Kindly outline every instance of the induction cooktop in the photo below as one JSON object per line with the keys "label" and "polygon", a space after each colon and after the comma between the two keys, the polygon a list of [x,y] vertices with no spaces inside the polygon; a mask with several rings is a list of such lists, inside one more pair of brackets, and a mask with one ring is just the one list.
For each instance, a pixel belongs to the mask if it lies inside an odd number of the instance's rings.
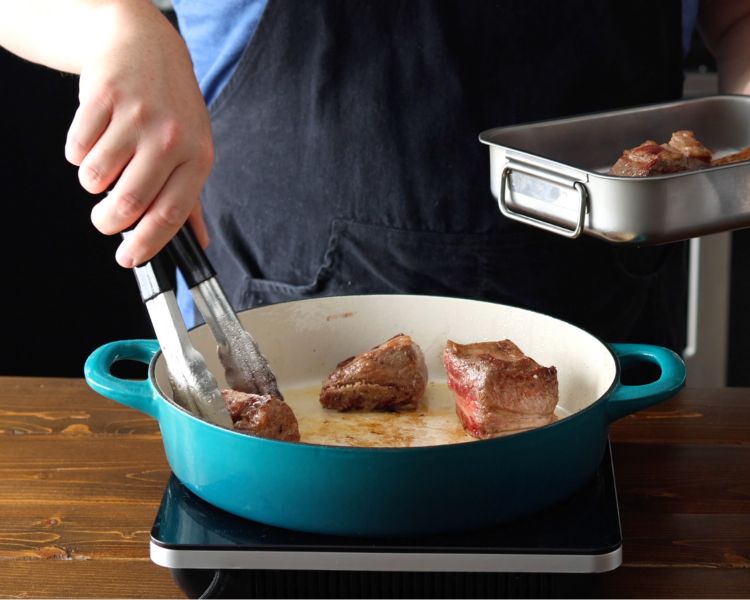
{"label": "induction cooktop", "polygon": [[[154,563],[170,569],[174,578],[189,597],[535,597],[567,595],[559,582],[582,581],[581,576],[613,570],[622,563],[622,539],[611,451],[608,447],[598,471],[587,485],[566,500],[547,510],[517,521],[467,533],[413,538],[352,538],[296,532],[249,521],[215,508],[189,491],[173,474],[170,478],[151,532],[150,555]],[[468,505],[455,510],[471,510]]]}

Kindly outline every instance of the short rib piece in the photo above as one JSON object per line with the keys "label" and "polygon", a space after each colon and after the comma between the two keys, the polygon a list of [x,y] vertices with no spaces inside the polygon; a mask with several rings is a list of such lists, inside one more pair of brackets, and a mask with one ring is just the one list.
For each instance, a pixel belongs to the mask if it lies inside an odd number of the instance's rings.
{"label": "short rib piece", "polygon": [[716,159],[711,162],[712,166],[717,166],[750,160],[750,146],[735,153],[725,156]]}
{"label": "short rib piece", "polygon": [[610,175],[634,177],[641,177],[666,174],[699,169],[711,166],[711,151],[695,138],[694,133],[688,130],[681,130],[673,133],[669,142],[661,145],[652,140],[648,140],[634,148],[625,150],[622,155],[609,171]]}
{"label": "short rib piece", "polygon": [[260,437],[286,441],[300,441],[300,436],[297,420],[290,406],[278,397],[269,395],[259,395],[228,389],[222,389],[221,392],[228,410],[232,419],[235,430]]}
{"label": "short rib piece", "polygon": [[474,343],[463,345],[448,340],[443,357],[448,379],[448,384],[455,396],[457,414],[466,432],[475,437],[484,439],[507,433],[528,429],[548,424],[555,419],[554,410],[558,401],[557,371],[555,367],[543,367],[527,356],[510,340]]}
{"label": "short rib piece", "polygon": [[321,405],[325,408],[341,411],[404,411],[416,409],[425,392],[427,381],[427,371],[422,351],[408,335],[399,334],[373,349],[342,361],[323,383],[320,395]]}

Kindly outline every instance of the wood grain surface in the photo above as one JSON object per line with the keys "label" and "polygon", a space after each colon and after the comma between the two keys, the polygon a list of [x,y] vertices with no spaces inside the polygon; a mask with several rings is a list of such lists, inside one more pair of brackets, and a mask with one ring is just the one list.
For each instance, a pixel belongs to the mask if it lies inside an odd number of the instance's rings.
{"label": "wood grain surface", "polygon": [[[93,393],[81,379],[0,378],[0,598],[178,598],[184,596],[166,571],[149,560],[149,532],[169,474],[156,421]],[[592,595],[602,597],[750,598],[750,389],[687,390],[656,407],[622,419],[612,426],[611,435],[624,538],[622,568],[596,577]]]}

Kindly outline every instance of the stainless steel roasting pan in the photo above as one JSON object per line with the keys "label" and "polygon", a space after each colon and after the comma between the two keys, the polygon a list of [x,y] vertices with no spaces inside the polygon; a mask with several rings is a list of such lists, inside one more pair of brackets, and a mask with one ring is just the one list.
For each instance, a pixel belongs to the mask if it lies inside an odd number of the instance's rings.
{"label": "stainless steel roasting pan", "polygon": [[722,95],[653,105],[488,130],[480,133],[480,141],[490,147],[491,188],[504,216],[574,239],[583,233],[614,242],[644,245],[671,242],[714,233],[750,227],[750,161],[661,176],[632,178],[606,175],[609,169],[626,148],[633,148],[649,138],[661,143],[669,141],[673,130],[690,129],[718,158],[750,145],[750,97]]}

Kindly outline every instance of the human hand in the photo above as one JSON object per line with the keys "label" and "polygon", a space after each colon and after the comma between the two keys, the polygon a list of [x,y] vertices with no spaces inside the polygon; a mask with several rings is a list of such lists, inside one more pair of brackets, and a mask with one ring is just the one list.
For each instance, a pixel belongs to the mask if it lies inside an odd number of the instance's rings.
{"label": "human hand", "polygon": [[716,59],[719,78],[719,94],[750,94],[750,47],[747,42],[750,31],[750,0],[701,0],[699,5],[698,26],[706,46]]}
{"label": "human hand", "polygon": [[117,249],[116,260],[122,267],[133,267],[147,261],[169,241],[188,218],[201,244],[207,245],[208,237],[199,202],[200,191],[211,169],[213,150],[208,113],[196,81],[185,45],[171,24],[148,3],[133,3],[104,22],[106,27],[97,38],[96,50],[81,65],[79,105],[69,131],[65,148],[66,159],[79,167],[79,180],[84,189],[96,195],[112,188],[108,195],[94,206],[90,217],[96,228],[104,234],[115,234],[136,225]]}

